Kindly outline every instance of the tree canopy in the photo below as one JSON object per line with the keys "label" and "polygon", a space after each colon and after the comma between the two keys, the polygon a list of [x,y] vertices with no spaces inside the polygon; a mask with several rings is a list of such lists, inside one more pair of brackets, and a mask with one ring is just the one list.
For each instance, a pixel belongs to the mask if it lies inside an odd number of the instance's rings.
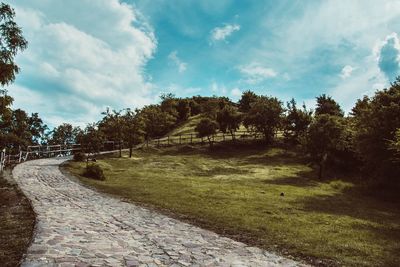
{"label": "tree canopy", "polygon": [[6,85],[12,83],[15,79],[16,75],[19,71],[19,67],[15,64],[14,59],[18,52],[26,49],[28,43],[23,36],[21,28],[18,26],[14,20],[15,18],[15,12],[13,8],[6,4],[0,2],[0,85],[4,87]]}

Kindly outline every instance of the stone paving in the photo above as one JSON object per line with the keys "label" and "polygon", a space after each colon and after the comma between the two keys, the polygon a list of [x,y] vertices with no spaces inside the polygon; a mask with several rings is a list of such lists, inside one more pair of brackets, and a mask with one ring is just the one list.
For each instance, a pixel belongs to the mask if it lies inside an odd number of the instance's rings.
{"label": "stone paving", "polygon": [[22,266],[178,266],[304,266],[299,263],[254,247],[250,247],[244,244],[168,217],[135,205],[91,190],[68,178],[60,172],[59,165],[67,159],[54,158],[26,162],[15,167],[13,175],[20,187],[31,201],[37,216],[36,230],[33,242],[29,248]]}

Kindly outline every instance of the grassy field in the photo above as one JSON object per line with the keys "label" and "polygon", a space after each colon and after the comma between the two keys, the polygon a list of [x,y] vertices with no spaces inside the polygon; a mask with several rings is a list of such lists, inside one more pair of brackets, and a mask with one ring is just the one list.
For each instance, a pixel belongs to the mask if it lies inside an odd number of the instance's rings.
{"label": "grassy field", "polygon": [[337,179],[321,182],[316,180],[316,173],[296,153],[278,148],[267,149],[246,146],[238,147],[218,147],[211,153],[205,148],[185,147],[160,150],[137,151],[132,158],[103,158],[96,162],[103,167],[107,180],[103,182],[87,179],[80,176],[83,171],[84,163],[70,162],[64,167],[70,172],[79,177],[82,182],[101,191],[124,197],[134,202],[143,204],[217,232],[251,244],[306,260],[310,263],[325,265],[368,266],[400,266],[400,209],[398,203],[383,202],[361,194],[354,184]]}
{"label": "grassy field", "polygon": [[29,202],[16,186],[9,183],[0,175],[0,266],[9,267],[19,266],[20,261],[29,244],[33,234],[33,230],[35,222],[35,217]]}

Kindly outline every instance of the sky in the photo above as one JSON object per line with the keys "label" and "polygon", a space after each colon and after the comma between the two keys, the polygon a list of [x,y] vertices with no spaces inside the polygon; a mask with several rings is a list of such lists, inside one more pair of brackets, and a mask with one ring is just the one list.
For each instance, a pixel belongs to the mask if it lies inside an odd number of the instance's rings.
{"label": "sky", "polygon": [[269,1],[249,0],[243,1],[225,0],[55,0],[4,0],[16,9],[16,19],[29,43],[28,49],[18,55],[16,61],[22,69],[14,84],[8,87],[9,94],[15,98],[14,107],[38,113],[50,127],[66,122],[81,126],[99,119],[105,109],[139,108],[145,105],[158,102],[161,93],[172,93],[179,97],[197,95],[212,96],[227,96],[236,102],[244,90],[251,90],[259,94],[278,97],[284,102],[294,97],[300,105],[303,101],[309,107],[314,107],[316,96],[325,93],[335,98],[346,112],[350,111],[357,99],[389,86],[400,72],[400,1],[390,0],[321,0],[299,1],[291,0]]}

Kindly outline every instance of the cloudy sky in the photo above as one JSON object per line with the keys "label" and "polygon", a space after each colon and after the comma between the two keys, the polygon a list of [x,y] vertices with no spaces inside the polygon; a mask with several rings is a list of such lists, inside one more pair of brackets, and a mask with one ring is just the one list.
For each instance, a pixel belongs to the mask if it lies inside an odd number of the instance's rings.
{"label": "cloudy sky", "polygon": [[50,126],[54,126],[62,122],[69,122],[80,125],[97,120],[106,107],[117,109],[137,107],[156,102],[161,93],[171,92],[178,96],[205,95],[225,95],[236,101],[244,90],[250,89],[260,94],[276,96],[286,101],[292,97],[312,107],[316,95],[323,93],[331,94],[346,111],[350,110],[357,98],[388,86],[399,72],[400,52],[400,1],[369,0],[280,1],[186,0],[5,0],[16,9],[17,20],[30,46],[16,58],[22,70],[16,81],[8,90],[15,98],[15,106],[31,112],[38,112]]}

